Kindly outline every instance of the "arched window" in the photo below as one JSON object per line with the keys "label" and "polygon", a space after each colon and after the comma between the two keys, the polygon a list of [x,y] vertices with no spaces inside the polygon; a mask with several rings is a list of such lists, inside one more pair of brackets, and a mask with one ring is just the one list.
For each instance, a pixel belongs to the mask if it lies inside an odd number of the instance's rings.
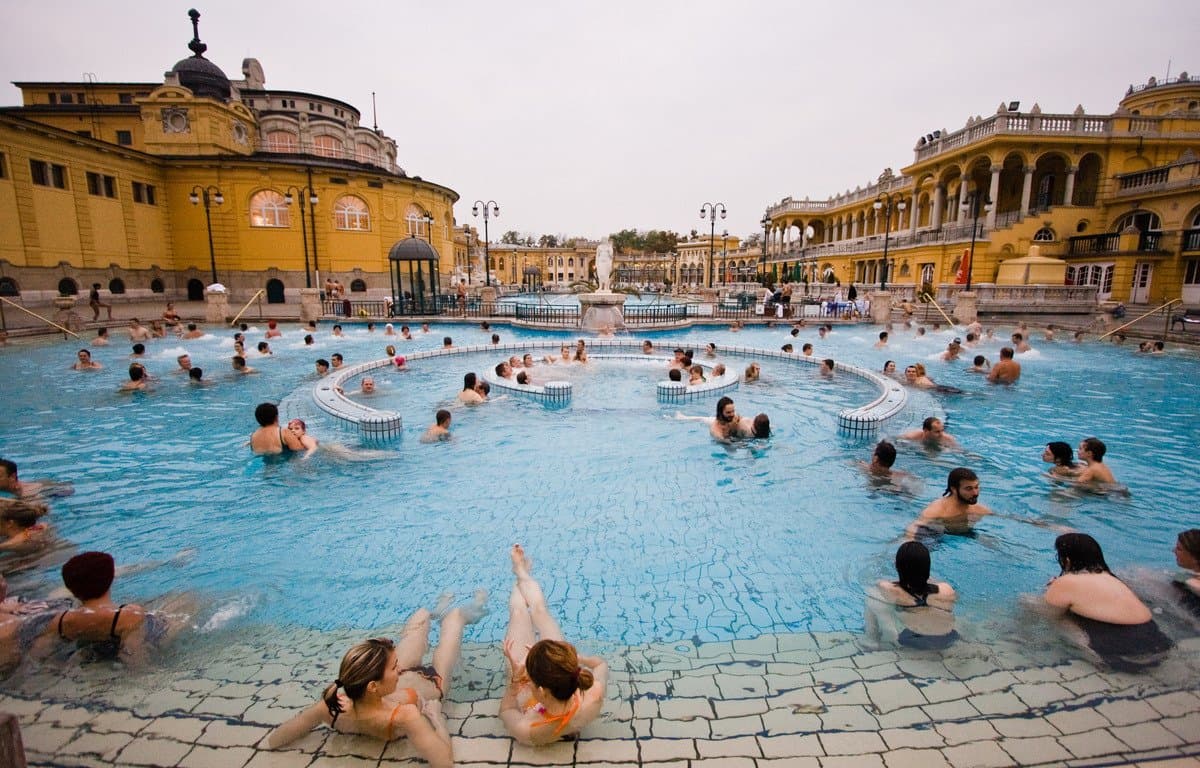
{"label": "arched window", "polygon": [[285,303],[286,297],[285,286],[281,280],[273,278],[266,282],[265,288],[268,304],[280,304]]}
{"label": "arched window", "polygon": [[1053,230],[1048,227],[1043,227],[1036,232],[1033,238],[1033,241],[1038,242],[1054,242],[1057,238]]}
{"label": "arched window", "polygon": [[205,290],[204,283],[200,280],[196,278],[190,278],[187,283],[187,291],[188,301],[205,301]]}
{"label": "arched window", "polygon": [[1158,231],[1162,228],[1160,222],[1158,215],[1152,212],[1143,210],[1137,210],[1126,214],[1118,219],[1114,227],[1114,231],[1120,232],[1131,226],[1135,227],[1139,232]]}
{"label": "arched window", "polygon": [[10,277],[0,278],[0,296],[14,297],[19,295],[20,291],[18,285],[14,279]]}
{"label": "arched window", "polygon": [[374,147],[364,143],[359,143],[356,147],[355,159],[359,162],[374,165],[378,164],[378,154]]}
{"label": "arched window", "polygon": [[250,203],[250,223],[252,227],[286,228],[290,226],[290,214],[284,196],[273,190],[262,190],[251,196]]}
{"label": "arched window", "polygon": [[150,290],[156,294],[161,294],[165,292],[165,284],[161,278],[154,278],[150,283]]}
{"label": "arched window", "polygon": [[313,138],[314,154],[324,157],[339,158],[343,155],[343,144],[336,137],[328,135],[319,135]]}
{"label": "arched window", "polygon": [[77,282],[70,278],[62,278],[58,284],[58,292],[60,296],[73,296],[78,295],[79,291]]}
{"label": "arched window", "polygon": [[110,282],[108,288],[110,292],[115,295],[125,294],[126,288],[124,281],[120,278],[113,278]]}
{"label": "arched window", "polygon": [[548,256],[547,259],[547,266],[549,267],[553,267],[554,265],[554,257],[552,256]]}
{"label": "arched window", "polygon": [[339,230],[370,231],[370,217],[369,210],[365,202],[357,197],[348,195],[338,199],[334,206],[335,228]]}
{"label": "arched window", "polygon": [[266,134],[266,151],[270,152],[285,153],[294,153],[297,149],[297,140],[295,134],[284,130],[275,130]]}
{"label": "arched window", "polygon": [[365,281],[361,279],[355,279],[351,281],[350,290],[353,293],[364,293],[368,290]]}
{"label": "arched window", "polygon": [[405,216],[407,227],[407,234],[420,237],[427,236],[429,232],[428,225],[432,221],[432,217],[425,211],[421,207],[411,203],[406,210]]}
{"label": "arched window", "polygon": [[575,265],[575,263],[573,257],[569,258],[568,257],[567,265],[568,267],[572,267],[572,269]]}

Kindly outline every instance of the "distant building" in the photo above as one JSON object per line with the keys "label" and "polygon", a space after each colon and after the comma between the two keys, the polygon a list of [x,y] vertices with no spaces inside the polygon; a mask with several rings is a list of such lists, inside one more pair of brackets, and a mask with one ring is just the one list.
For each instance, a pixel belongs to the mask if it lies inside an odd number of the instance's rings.
{"label": "distant building", "polygon": [[161,82],[125,83],[75,82],[18,82],[24,104],[0,110],[0,291],[34,300],[60,294],[85,293],[94,282],[116,294],[200,298],[214,275],[240,300],[262,289],[270,302],[298,302],[298,290],[332,276],[345,285],[350,299],[390,294],[389,251],[407,237],[423,238],[436,252],[444,289],[456,263],[453,209],[459,195],[450,188],[409,175],[397,163],[397,143],[378,129],[362,126],[359,110],[337,99],[301,92],[268,89],[258,60],[244,59],[241,80],[232,81],[209,59],[197,32],[189,47],[193,54],[174,65]]}
{"label": "distant building", "polygon": [[[1065,283],[1095,287],[1099,300],[1155,305],[1181,297],[1187,306],[1200,306],[1200,108],[1200,79],[1184,75],[1131,88],[1111,115],[1086,115],[1081,106],[1066,114],[1044,114],[1038,104],[1023,112],[1018,103],[1005,103],[988,118],[973,117],[957,132],[936,130],[918,138],[913,161],[897,176],[887,169],[875,183],[823,199],[786,198],[766,209],[767,277],[809,281],[878,284],[882,277],[885,233],[889,266],[886,277],[889,287],[911,291],[923,285],[945,293],[960,289],[968,271],[975,284],[993,283],[1003,261],[1025,256],[1036,242],[1042,256],[1065,260]],[[975,263],[962,270],[962,258],[969,249],[975,229]],[[974,204],[979,203],[977,228]]]}

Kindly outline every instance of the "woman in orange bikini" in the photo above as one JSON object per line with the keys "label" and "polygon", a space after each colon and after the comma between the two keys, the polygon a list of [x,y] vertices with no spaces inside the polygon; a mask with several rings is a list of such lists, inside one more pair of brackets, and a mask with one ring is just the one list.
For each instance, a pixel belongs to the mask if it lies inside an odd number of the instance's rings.
{"label": "woman in orange bikini", "polygon": [[277,728],[268,736],[270,748],[280,748],[302,737],[318,725],[324,724],[342,733],[360,734],[388,741],[407,736],[421,757],[434,768],[450,768],[453,764],[450,735],[440,706],[459,655],[464,625],[480,620],[485,613],[486,592],[480,590],[472,606],[452,609],[442,617],[439,643],[433,650],[432,665],[421,665],[427,644],[432,614],[422,607],[406,621],[399,644],[385,638],[373,638],[355,645],[343,657],[337,679],[323,691],[322,699]]}
{"label": "woman in orange bikini", "polygon": [[560,628],[547,609],[541,588],[529,573],[531,564],[519,543],[513,547],[511,555],[516,582],[510,598],[510,621],[504,644],[504,651],[509,663],[509,684],[500,706],[500,716],[510,735],[520,743],[533,746],[548,744],[579,732],[599,715],[604,702],[608,671],[607,663],[599,657],[580,656],[572,645],[564,641]]}

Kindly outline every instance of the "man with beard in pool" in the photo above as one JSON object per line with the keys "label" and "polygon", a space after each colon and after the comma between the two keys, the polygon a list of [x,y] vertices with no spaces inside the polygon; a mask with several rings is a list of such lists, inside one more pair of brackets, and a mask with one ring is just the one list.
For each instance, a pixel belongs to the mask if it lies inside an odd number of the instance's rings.
{"label": "man with beard in pool", "polygon": [[993,513],[988,507],[979,503],[980,487],[978,476],[971,469],[959,467],[949,473],[946,489],[942,497],[930,503],[906,530],[906,538],[913,539],[922,531],[935,531],[959,535],[969,535],[975,522],[982,517]]}

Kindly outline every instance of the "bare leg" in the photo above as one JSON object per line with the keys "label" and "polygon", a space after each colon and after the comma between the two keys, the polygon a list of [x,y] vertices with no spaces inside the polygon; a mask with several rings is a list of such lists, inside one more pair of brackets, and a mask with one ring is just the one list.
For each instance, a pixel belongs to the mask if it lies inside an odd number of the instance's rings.
{"label": "bare leg", "polygon": [[[514,586],[510,595],[509,608],[509,625],[505,639],[505,645],[511,644],[515,655],[519,661],[523,671],[524,659],[528,646],[532,645],[536,639],[528,605],[520,589],[519,575],[518,582]],[[517,565],[518,559],[524,562],[524,555],[517,544],[513,549],[514,573],[517,573]]]}
{"label": "bare leg", "polygon": [[451,684],[451,676],[460,654],[463,631],[466,622],[462,608],[454,608],[446,614],[442,620],[438,643],[433,650],[432,664],[443,680],[443,691],[448,691]]}
{"label": "bare leg", "polygon": [[518,544],[514,549],[513,559],[514,571],[517,577],[517,585],[527,605],[532,622],[540,639],[563,640],[561,629],[555,619],[548,611],[543,593],[538,583],[529,573],[532,564]]}
{"label": "bare leg", "polygon": [[407,621],[402,631],[402,635],[396,646],[396,656],[398,664],[402,669],[414,667],[420,665],[428,645],[428,638],[430,627],[430,612],[424,608],[418,608]]}

